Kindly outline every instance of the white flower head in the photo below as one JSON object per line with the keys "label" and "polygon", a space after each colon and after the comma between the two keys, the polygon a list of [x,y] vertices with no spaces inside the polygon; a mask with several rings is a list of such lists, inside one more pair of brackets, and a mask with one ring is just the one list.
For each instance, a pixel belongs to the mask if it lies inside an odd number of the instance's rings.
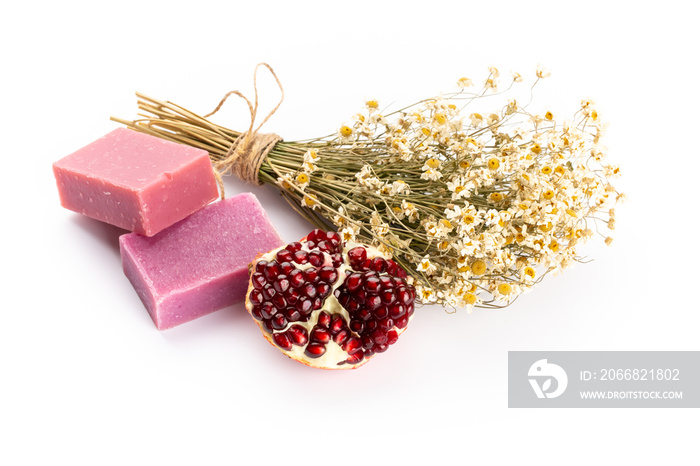
{"label": "white flower head", "polygon": [[319,161],[320,157],[318,153],[315,149],[310,149],[305,152],[305,153],[303,157],[304,162],[313,163],[315,164]]}
{"label": "white flower head", "polygon": [[538,65],[536,71],[536,76],[541,79],[545,78],[550,76],[552,74],[550,72],[540,65]]}
{"label": "white flower head", "polygon": [[277,178],[277,183],[282,189],[287,190],[292,189],[293,184],[291,175],[292,174],[289,173]]}
{"label": "white flower head", "polygon": [[418,220],[419,216],[419,212],[416,206],[412,203],[404,199],[401,204],[401,208],[403,212],[403,214],[407,217],[410,222],[414,222]]}
{"label": "white flower head", "polygon": [[392,195],[403,194],[408,195],[411,191],[409,185],[405,181],[401,180],[397,180],[392,183],[390,192]]}
{"label": "white flower head", "polygon": [[418,284],[415,288],[416,288],[416,295],[421,302],[427,304],[436,302],[437,298],[437,293],[436,295],[434,288],[428,287]]}
{"label": "white flower head", "polygon": [[304,207],[310,208],[313,210],[320,208],[320,203],[316,195],[307,192],[301,202]]}
{"label": "white flower head", "polygon": [[440,171],[433,169],[428,169],[421,175],[421,179],[433,181],[436,181],[442,177],[442,173]]}
{"label": "white flower head", "polygon": [[426,255],[421,261],[419,265],[417,266],[417,270],[424,273],[429,276],[434,274],[438,268],[430,261],[429,255]]}
{"label": "white flower head", "polygon": [[466,77],[461,77],[457,82],[458,87],[461,89],[465,89],[465,88],[473,86],[473,83],[471,79]]}

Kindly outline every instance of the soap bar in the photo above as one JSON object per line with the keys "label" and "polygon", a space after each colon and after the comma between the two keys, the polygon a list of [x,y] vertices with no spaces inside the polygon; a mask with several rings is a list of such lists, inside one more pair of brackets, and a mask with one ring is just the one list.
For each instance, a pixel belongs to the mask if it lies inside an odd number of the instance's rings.
{"label": "soap bar", "polygon": [[125,128],[118,128],[92,143],[54,163],[53,167],[62,206],[68,209],[131,231],[150,236],[183,219],[218,197],[216,178],[207,151],[172,142]]}
{"label": "soap bar", "polygon": [[130,233],[121,236],[119,241],[124,272],[136,290],[158,329],[168,329],[243,300],[248,287],[248,266],[258,255],[286,244],[282,240],[255,196],[250,193],[244,193],[208,205],[191,216],[151,237]]}

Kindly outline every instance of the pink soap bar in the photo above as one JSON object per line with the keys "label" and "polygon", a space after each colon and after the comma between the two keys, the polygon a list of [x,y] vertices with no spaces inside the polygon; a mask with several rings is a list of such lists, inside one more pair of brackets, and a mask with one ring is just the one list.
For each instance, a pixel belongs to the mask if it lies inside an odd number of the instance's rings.
{"label": "pink soap bar", "polygon": [[134,287],[158,328],[162,330],[184,323],[235,303],[244,299],[248,284],[248,266],[258,255],[279,247],[284,244],[254,194],[245,193],[210,204],[186,219],[181,221],[152,237],[147,237],[132,233],[120,236],[120,248],[124,272]]}
{"label": "pink soap bar", "polygon": [[65,208],[137,233],[150,236],[183,219],[218,197],[218,191],[213,169],[207,151],[172,142],[124,128],[119,128],[53,164],[61,203]]}

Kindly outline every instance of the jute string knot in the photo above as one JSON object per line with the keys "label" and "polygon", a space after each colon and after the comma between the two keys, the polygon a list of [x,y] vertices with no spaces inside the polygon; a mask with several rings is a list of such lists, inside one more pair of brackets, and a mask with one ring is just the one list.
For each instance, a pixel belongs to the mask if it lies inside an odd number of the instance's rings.
{"label": "jute string knot", "polygon": [[[233,143],[221,160],[214,163],[215,173],[222,200],[224,196],[224,189],[222,176],[232,172],[244,181],[258,185],[262,185],[258,178],[260,167],[277,142],[281,141],[282,137],[274,133],[259,133],[260,129],[279,108],[284,98],[284,90],[274,70],[267,63],[260,63],[255,67],[254,78],[254,92],[255,98],[253,103],[239,91],[231,91],[226,94],[215,109],[203,118],[207,118],[218,112],[229,97],[235,95],[246,101],[250,112],[250,125],[247,131],[243,132]],[[257,115],[258,105],[257,72],[260,66],[266,67],[274,78],[281,92],[281,97],[278,103],[255,129],[253,129]]]}

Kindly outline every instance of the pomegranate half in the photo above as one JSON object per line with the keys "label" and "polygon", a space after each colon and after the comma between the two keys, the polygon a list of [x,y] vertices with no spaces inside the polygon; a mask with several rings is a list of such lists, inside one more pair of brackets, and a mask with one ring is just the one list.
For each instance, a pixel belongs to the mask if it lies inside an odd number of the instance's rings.
{"label": "pomegranate half", "polygon": [[385,257],[374,247],[342,242],[338,233],[316,229],[300,241],[291,243],[262,255],[252,263],[249,285],[245,304],[248,311],[260,327],[265,338],[289,357],[309,366],[326,369],[355,369],[395,343],[414,313],[415,291],[412,278],[394,261]]}

